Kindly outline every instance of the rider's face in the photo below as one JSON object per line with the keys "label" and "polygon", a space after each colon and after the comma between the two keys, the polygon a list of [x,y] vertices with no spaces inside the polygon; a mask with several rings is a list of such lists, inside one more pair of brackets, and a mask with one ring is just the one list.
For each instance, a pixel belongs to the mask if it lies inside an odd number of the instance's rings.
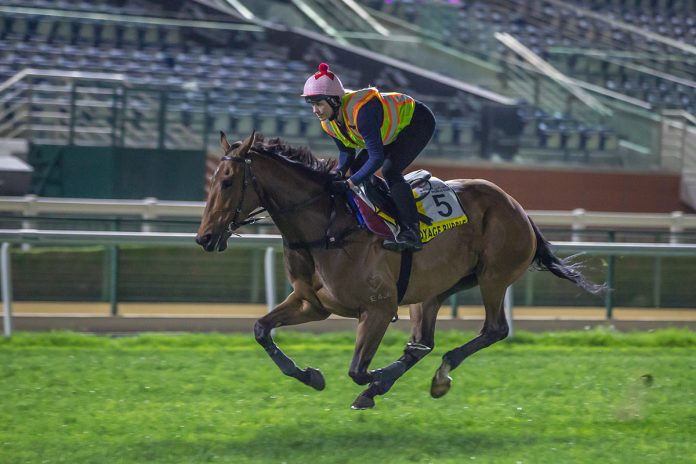
{"label": "rider's face", "polygon": [[312,107],[312,112],[322,121],[326,121],[331,117],[333,113],[333,109],[326,100],[322,100],[310,103]]}

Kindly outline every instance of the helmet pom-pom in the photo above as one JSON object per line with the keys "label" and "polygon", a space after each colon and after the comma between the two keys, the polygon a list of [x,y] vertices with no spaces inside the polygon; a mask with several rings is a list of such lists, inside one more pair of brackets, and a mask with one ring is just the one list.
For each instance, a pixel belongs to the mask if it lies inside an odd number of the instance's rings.
{"label": "helmet pom-pom", "polygon": [[320,63],[318,67],[319,71],[314,74],[314,79],[319,79],[320,77],[325,75],[332,80],[334,79],[334,73],[330,72],[329,69],[329,65],[325,63]]}
{"label": "helmet pom-pom", "polygon": [[329,70],[329,64],[321,62],[318,66],[316,71],[307,78],[303,91],[302,97],[329,96],[340,97],[345,94],[345,90],[338,76]]}

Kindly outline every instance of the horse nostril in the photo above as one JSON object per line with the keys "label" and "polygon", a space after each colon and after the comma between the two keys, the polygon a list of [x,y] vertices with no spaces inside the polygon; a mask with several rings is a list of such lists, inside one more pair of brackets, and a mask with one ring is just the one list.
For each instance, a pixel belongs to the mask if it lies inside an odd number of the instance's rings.
{"label": "horse nostril", "polygon": [[210,242],[211,238],[211,234],[210,233],[199,236],[197,236],[195,240],[197,244],[202,245],[200,246],[205,246]]}

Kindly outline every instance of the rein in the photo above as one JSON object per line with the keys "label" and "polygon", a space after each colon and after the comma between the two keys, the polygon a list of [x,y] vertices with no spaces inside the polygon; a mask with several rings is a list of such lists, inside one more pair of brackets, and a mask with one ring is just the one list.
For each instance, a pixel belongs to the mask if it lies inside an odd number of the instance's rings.
{"label": "rein", "polygon": [[[259,199],[264,200],[256,177],[251,168],[252,159],[243,157],[226,155],[221,158],[221,161],[231,161],[245,164],[242,176],[242,192],[232,220],[228,226],[228,231],[232,232],[241,226],[253,224],[267,217],[256,217],[268,210],[264,206],[250,213],[249,218],[237,223],[241,211],[249,182],[247,177],[251,178],[252,185]],[[323,238],[307,242],[289,242],[283,239],[284,246],[292,250],[316,248],[318,247],[327,248],[340,246],[346,236],[360,229],[357,227],[351,227],[338,234],[330,234],[331,229],[336,217],[335,195],[332,194],[328,213],[329,219]],[[325,190],[322,191],[306,200],[274,212],[275,216],[288,214],[303,209],[325,196]]]}

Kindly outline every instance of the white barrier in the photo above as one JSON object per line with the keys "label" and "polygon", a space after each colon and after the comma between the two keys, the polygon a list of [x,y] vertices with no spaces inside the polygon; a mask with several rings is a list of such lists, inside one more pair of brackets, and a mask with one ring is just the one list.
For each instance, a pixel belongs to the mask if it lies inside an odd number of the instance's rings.
{"label": "white barrier", "polygon": [[[149,245],[196,246],[193,233],[120,232],[92,231],[47,231],[31,229],[0,229],[1,261],[4,318],[5,336],[11,336],[12,296],[11,267],[9,249],[11,244],[108,245],[125,245],[134,244]],[[605,256],[630,255],[653,256],[696,256],[696,244],[601,243],[587,242],[555,242],[551,245],[557,252],[570,253],[581,253]],[[272,270],[274,266],[273,252],[282,249],[282,239],[280,235],[264,234],[245,234],[231,238],[228,242],[229,249],[241,248],[265,249],[265,270],[267,293],[267,303],[269,310],[273,308],[276,284]],[[511,297],[507,297],[506,312],[509,316],[512,325],[511,313],[512,309]],[[608,284],[611,286],[613,268],[610,264],[608,271]],[[611,314],[611,299],[607,303],[608,314]]]}
{"label": "white barrier", "polygon": [[[138,217],[144,220],[155,220],[159,218],[184,218],[201,219],[205,202],[164,201],[153,198],[134,200],[79,199],[38,197],[33,194],[22,197],[0,196],[0,212],[15,213],[20,214],[29,220],[40,215],[92,215],[100,217],[127,216]],[[676,234],[691,230],[696,231],[696,214],[686,214],[680,211],[668,213],[633,213],[591,212],[580,208],[570,211],[527,211],[531,218],[541,227],[554,226],[571,228],[575,231],[581,231],[590,227],[622,229],[661,229]]]}

